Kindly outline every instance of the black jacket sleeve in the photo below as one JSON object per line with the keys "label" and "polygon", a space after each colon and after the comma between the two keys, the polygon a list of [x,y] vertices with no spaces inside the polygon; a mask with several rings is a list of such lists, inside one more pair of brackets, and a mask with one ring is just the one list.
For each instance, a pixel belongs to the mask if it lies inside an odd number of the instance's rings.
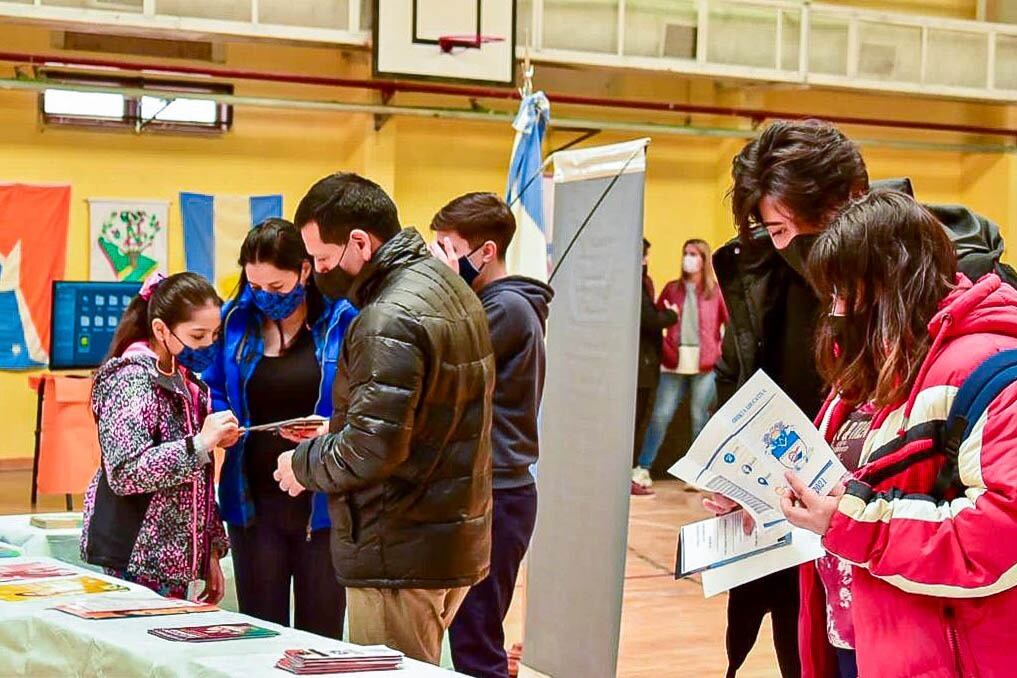
{"label": "black jacket sleeve", "polygon": [[737,355],[736,334],[733,327],[729,325],[723,337],[721,355],[714,367],[718,400],[717,404],[718,408],[727,402],[734,394],[740,386],[740,362]]}
{"label": "black jacket sleeve", "polygon": [[383,330],[352,338],[347,348],[349,400],[346,416],[336,431],[336,420],[331,433],[300,445],[294,454],[293,466],[296,479],[308,490],[340,494],[374,485],[387,478],[409,457],[415,416],[423,385],[426,367],[422,351],[405,331],[387,332]]}
{"label": "black jacket sleeve", "polygon": [[662,310],[658,310],[651,296],[644,292],[641,296],[642,302],[641,308],[640,327],[643,332],[659,332],[674,325],[678,321],[678,317],[676,313],[668,309]]}

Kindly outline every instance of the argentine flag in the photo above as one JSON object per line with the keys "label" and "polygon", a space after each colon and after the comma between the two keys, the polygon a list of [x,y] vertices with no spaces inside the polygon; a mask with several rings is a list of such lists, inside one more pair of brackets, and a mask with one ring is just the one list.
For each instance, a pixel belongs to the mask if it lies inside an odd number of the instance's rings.
{"label": "argentine flag", "polygon": [[511,274],[525,276],[546,282],[548,277],[550,247],[549,226],[544,217],[542,144],[550,117],[550,104],[543,92],[536,92],[523,99],[513,125],[516,130],[506,192],[506,201],[511,207],[517,222],[516,234],[506,253],[506,265]]}
{"label": "argentine flag", "polygon": [[222,296],[231,295],[239,282],[240,271],[237,264],[241,246],[249,230],[269,218],[283,216],[283,200],[281,195],[251,196],[211,195],[195,193],[180,193],[180,205],[183,228],[186,265],[188,271],[199,273],[211,281]]}

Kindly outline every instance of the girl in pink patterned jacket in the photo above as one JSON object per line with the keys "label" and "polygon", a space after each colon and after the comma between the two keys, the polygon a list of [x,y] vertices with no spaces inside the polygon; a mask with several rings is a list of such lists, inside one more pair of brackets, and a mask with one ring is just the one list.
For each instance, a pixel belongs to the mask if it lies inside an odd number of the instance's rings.
{"label": "girl in pink patterned jacket", "polygon": [[[214,497],[212,450],[234,444],[238,436],[238,423],[231,412],[209,413],[207,386],[196,377],[210,362],[219,328],[221,300],[206,279],[188,272],[165,278],[157,275],[149,279],[125,312],[114,337],[108,357],[95,376],[91,405],[98,424],[102,463],[86,494],[82,552],[84,561],[101,566],[110,574],[145,585],[164,595],[216,603],[222,599],[224,586],[219,561],[228,551],[228,542]],[[203,579],[204,591],[196,586]]]}

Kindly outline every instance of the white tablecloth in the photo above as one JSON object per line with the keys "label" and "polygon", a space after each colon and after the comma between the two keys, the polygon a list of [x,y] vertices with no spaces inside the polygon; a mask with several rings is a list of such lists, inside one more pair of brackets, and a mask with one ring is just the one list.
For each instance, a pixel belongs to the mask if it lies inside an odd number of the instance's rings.
{"label": "white tablecloth", "polygon": [[[25,556],[34,556],[49,557],[94,571],[102,570],[85,563],[81,560],[79,547],[81,535],[81,528],[65,529],[44,529],[32,526],[30,522],[32,515],[28,514],[0,515],[0,541],[19,547]],[[227,556],[220,561],[226,584],[225,596],[220,605],[223,609],[234,612],[238,611],[237,597],[231,556]],[[81,517],[81,513],[57,513],[55,514],[37,514],[55,517]]]}
{"label": "white tablecloth", "polygon": [[[115,620],[85,620],[51,609],[55,605],[87,596],[69,596],[36,601],[0,602],[0,675],[63,676],[142,676],[154,678],[184,676],[207,678],[274,676],[282,677],[292,675],[273,667],[286,649],[305,648],[326,649],[344,647],[343,643],[225,611],[199,614]],[[226,623],[249,623],[279,631],[280,635],[274,638],[201,643],[182,643],[163,640],[146,633],[149,629]],[[447,678],[458,675],[430,665],[406,659],[401,671],[356,674],[365,678]],[[7,558],[0,562],[11,563],[28,560],[54,562],[47,558]],[[145,588],[127,584],[134,594],[149,592]],[[77,568],[82,572],[113,581],[117,580]]]}

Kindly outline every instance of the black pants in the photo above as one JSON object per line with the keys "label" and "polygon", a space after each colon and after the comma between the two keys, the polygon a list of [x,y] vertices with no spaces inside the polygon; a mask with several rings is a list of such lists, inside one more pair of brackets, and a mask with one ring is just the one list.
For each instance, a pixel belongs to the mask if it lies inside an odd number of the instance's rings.
{"label": "black pants", "polygon": [[470,589],[449,630],[452,658],[456,671],[475,678],[508,678],[508,669],[503,622],[511,603],[519,569],[529,545],[536,521],[537,497],[535,484],[526,487],[493,491],[492,547],[490,572],[487,578]]}
{"label": "black pants", "polygon": [[771,616],[774,642],[781,674],[785,678],[800,678],[801,666],[798,644],[799,584],[797,568],[790,568],[735,588],[729,593],[726,644],[729,665],[727,676],[732,678],[741,667],[755,643],[764,617],[768,612]]}
{"label": "black pants", "polygon": [[267,523],[260,523],[246,528],[230,525],[229,530],[240,613],[285,626],[290,626],[290,602],[291,580],[295,602],[294,628],[341,640],[345,607],[345,590],[337,582],[330,554],[330,532],[326,529],[314,531],[309,542],[305,530],[288,529]]}
{"label": "black pants", "polygon": [[636,395],[635,424],[634,447],[632,464],[634,468],[641,453],[646,433],[650,423],[656,399],[657,384],[655,383],[651,386],[637,388]]}

